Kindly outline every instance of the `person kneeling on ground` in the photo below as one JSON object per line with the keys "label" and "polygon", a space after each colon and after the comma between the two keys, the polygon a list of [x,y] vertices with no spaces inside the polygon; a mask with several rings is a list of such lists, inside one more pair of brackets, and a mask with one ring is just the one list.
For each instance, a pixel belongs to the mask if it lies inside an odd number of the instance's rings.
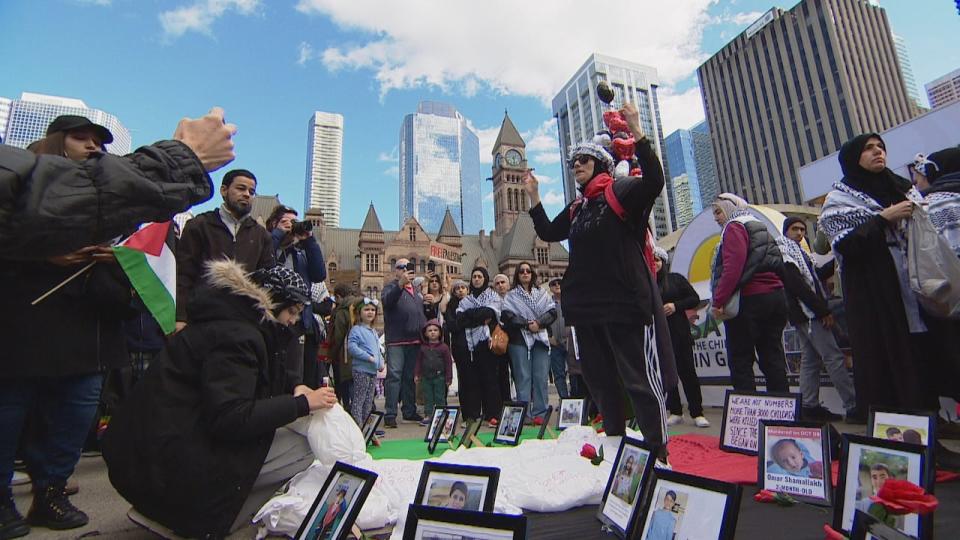
{"label": "person kneeling on ground", "polygon": [[284,365],[286,345],[292,334],[289,327],[295,324],[309,297],[307,286],[295,271],[282,267],[261,270],[249,275],[234,261],[208,262],[203,289],[194,295],[189,306],[191,324],[175,335],[113,418],[101,444],[111,483],[134,507],[130,518],[152,530],[169,528],[180,536],[221,537],[249,522],[252,515],[282,483],[308,467],[314,459],[306,439],[285,426],[315,410],[332,407],[337,401],[332,387],[313,390],[300,384]]}

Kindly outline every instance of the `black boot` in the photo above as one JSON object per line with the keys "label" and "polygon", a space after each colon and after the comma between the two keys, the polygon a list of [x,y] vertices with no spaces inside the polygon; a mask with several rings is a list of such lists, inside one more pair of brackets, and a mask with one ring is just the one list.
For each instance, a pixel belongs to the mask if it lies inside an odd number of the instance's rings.
{"label": "black boot", "polygon": [[71,504],[65,492],[65,484],[62,482],[57,484],[53,484],[34,492],[33,502],[27,516],[27,521],[32,525],[46,527],[55,530],[63,530],[81,527],[87,524],[89,520],[88,516]]}
{"label": "black boot", "polygon": [[7,490],[0,489],[0,540],[5,540],[22,537],[30,533],[30,528],[24,520],[22,516],[18,511],[12,498],[12,494]]}

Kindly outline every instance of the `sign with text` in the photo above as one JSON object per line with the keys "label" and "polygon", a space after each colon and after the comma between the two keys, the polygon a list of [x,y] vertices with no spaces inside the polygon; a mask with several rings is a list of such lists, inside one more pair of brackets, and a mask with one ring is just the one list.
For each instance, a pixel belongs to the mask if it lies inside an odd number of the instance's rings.
{"label": "sign with text", "polygon": [[788,494],[799,500],[817,505],[830,506],[832,491],[830,469],[831,458],[830,454],[828,429],[825,424],[789,422],[777,422],[761,420],[759,429],[758,452],[758,484],[761,489]]}
{"label": "sign with text", "polygon": [[787,393],[765,393],[728,390],[726,394],[722,422],[720,448],[723,450],[743,453],[756,456],[758,448],[758,429],[760,420],[787,422],[798,420],[801,404],[801,394]]}

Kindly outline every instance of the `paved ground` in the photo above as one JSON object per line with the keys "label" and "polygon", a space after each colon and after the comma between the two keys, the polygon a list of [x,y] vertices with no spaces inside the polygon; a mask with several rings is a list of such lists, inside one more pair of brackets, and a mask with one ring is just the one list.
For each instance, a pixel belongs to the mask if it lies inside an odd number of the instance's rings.
{"label": "paved ground", "polygon": [[[133,540],[147,540],[156,538],[153,534],[136,526],[126,516],[130,505],[118,495],[109,482],[105,465],[100,457],[83,457],[78,465],[74,477],[80,484],[80,493],[71,499],[75,505],[90,516],[90,525],[79,529],[58,532],[40,528],[35,529],[27,538],[39,540],[46,539],[73,539],[82,537],[101,536],[112,539]],[[693,426],[689,417],[685,418],[685,423],[670,429],[672,433],[694,432],[718,436],[722,414],[720,408],[707,408],[705,415],[712,423],[711,428],[699,429]],[[400,421],[398,429],[386,429],[386,440],[399,440],[422,436],[424,428],[416,424]],[[30,503],[30,485],[14,487],[16,503],[21,512],[26,514]],[[230,539],[251,539],[255,537],[256,528],[251,526],[232,535]],[[863,432],[863,427],[839,424],[835,426],[842,431]],[[551,385],[551,403],[559,403]],[[378,409],[383,410],[382,398],[378,402]],[[451,404],[456,404],[456,398],[452,398]]]}

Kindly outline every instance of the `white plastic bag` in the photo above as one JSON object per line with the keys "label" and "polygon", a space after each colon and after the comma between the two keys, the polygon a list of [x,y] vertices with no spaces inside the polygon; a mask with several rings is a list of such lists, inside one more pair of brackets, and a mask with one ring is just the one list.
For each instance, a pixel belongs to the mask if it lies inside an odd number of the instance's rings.
{"label": "white plastic bag", "polygon": [[309,445],[315,456],[323,465],[332,466],[335,462],[340,461],[350,464],[355,464],[367,459],[366,446],[362,433],[353,419],[343,408],[340,404],[335,404],[331,409],[323,409],[313,412],[306,422],[298,422],[290,427],[307,438]]}
{"label": "white plastic bag", "polygon": [[934,228],[925,210],[919,206],[915,206],[907,225],[907,236],[908,240],[907,261],[911,288],[926,311],[938,317],[960,319],[960,261],[947,242]]}

